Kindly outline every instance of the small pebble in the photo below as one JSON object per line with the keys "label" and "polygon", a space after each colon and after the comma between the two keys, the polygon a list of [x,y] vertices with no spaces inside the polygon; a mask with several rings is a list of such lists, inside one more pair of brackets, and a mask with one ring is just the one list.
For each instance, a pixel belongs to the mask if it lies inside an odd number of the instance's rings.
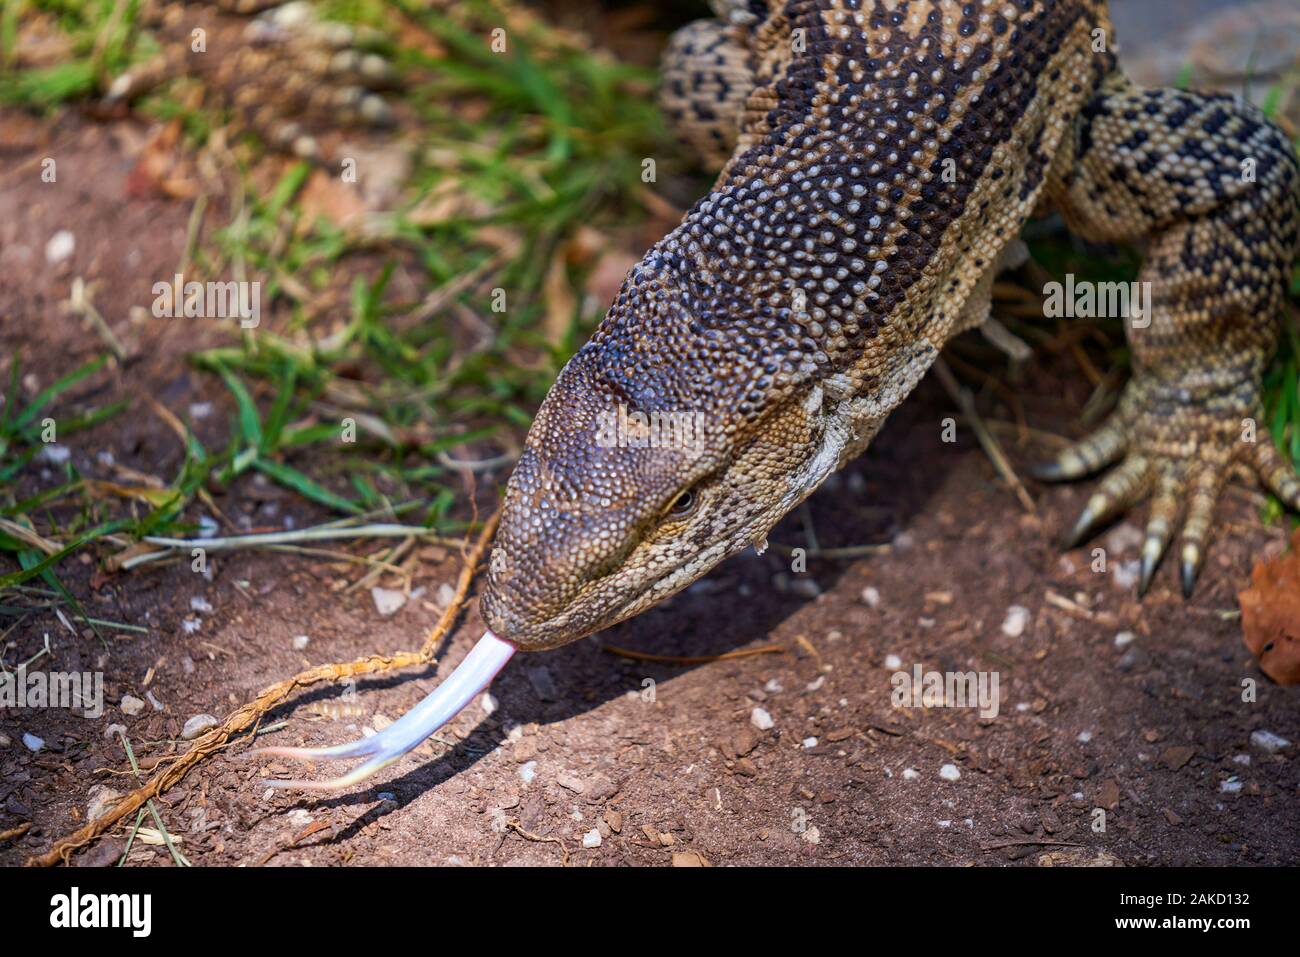
{"label": "small pebble", "polygon": [[1088,731],[1082,731],[1077,737],[1078,743],[1087,744],[1092,740],[1092,732]]}
{"label": "small pebble", "polygon": [[204,713],[192,716],[184,724],[181,735],[183,740],[193,740],[220,724],[219,720],[215,716]]}
{"label": "small pebble", "polygon": [[310,640],[309,636],[305,635],[297,635],[292,640],[292,648],[299,651],[304,650],[308,647]]}
{"label": "small pebble", "polygon": [[565,772],[557,775],[556,782],[562,787],[575,793],[581,794],[587,789],[583,781],[574,775]]}
{"label": "small pebble", "polygon": [[584,833],[582,840],[582,846],[588,849],[592,849],[600,847],[602,842],[601,834],[596,827]]}
{"label": "small pebble", "polygon": [[919,772],[913,768],[907,768],[902,773],[903,780],[915,780],[920,777]]}
{"label": "small pebble", "polygon": [[1233,777],[1227,780],[1220,782],[1220,791],[1223,793],[1238,793],[1242,790],[1243,786],[1242,782]]}
{"label": "small pebble", "polygon": [[372,720],[372,726],[376,732],[382,731],[393,725],[393,719],[382,713],[376,713]]}
{"label": "small pebble", "polygon": [[764,731],[771,730],[774,726],[774,722],[769,712],[762,708],[756,707],[751,711],[751,723],[757,730]]}
{"label": "small pebble", "polygon": [[811,749],[816,747],[818,743],[818,738],[810,736],[802,740],[802,746],[806,749]]}
{"label": "small pebble", "polygon": [[1112,563],[1112,584],[1121,591],[1129,591],[1136,586],[1140,577],[1140,562],[1137,558],[1124,561]]}
{"label": "small pebble", "polygon": [[814,826],[809,828],[803,832],[803,839],[808,843],[814,845],[820,845],[820,833],[818,828]]}
{"label": "small pebble", "polygon": [[190,605],[191,609],[203,614],[209,614],[213,612],[214,608],[207,600],[200,596],[195,596],[190,599]]}
{"label": "small pebble", "polygon": [[1250,742],[1252,746],[1271,753],[1275,753],[1289,746],[1291,742],[1287,739],[1267,730],[1260,729],[1251,733]]}
{"label": "small pebble", "polygon": [[32,752],[39,752],[45,745],[45,741],[41,738],[30,733],[24,733],[22,737],[23,744]]}
{"label": "small pebble", "polygon": [[407,596],[404,592],[375,586],[371,590],[373,600],[379,614],[386,617],[394,614],[406,604]]}
{"label": "small pebble", "polygon": [[1023,634],[1030,621],[1030,613],[1028,609],[1022,606],[1016,605],[1010,607],[1001,628],[1003,634],[1011,638],[1018,638]]}
{"label": "small pebble", "polygon": [[784,687],[777,679],[773,678],[768,681],[764,686],[764,691],[773,694],[784,692]]}
{"label": "small pebble", "polygon": [[526,784],[530,783],[535,779],[537,768],[537,760],[530,760],[521,765],[518,772],[520,778]]}
{"label": "small pebble", "polygon": [[499,707],[498,701],[493,695],[488,692],[484,692],[481,696],[481,705],[485,714],[490,715],[494,713]]}
{"label": "small pebble", "polygon": [[861,593],[862,601],[871,608],[876,608],[880,605],[881,597],[877,588],[868,585]]}
{"label": "small pebble", "polygon": [[145,707],[145,701],[132,695],[127,694],[122,697],[120,704],[120,710],[125,714],[129,716],[137,716],[142,713]]}
{"label": "small pebble", "polygon": [[288,817],[290,824],[296,827],[304,827],[312,823],[312,819],[310,813],[304,809],[298,808],[289,812]]}
{"label": "small pebble", "polygon": [[67,230],[59,230],[46,242],[45,253],[47,263],[51,265],[57,265],[69,259],[75,251],[76,241],[73,233]]}
{"label": "small pebble", "polygon": [[1106,536],[1105,543],[1107,549],[1118,554],[1140,547],[1145,542],[1145,535],[1143,531],[1131,523],[1125,522],[1117,526]]}
{"label": "small pebble", "polygon": [[889,670],[894,671],[899,671],[902,667],[902,660],[897,654],[888,654],[884,660],[884,667]]}
{"label": "small pebble", "polygon": [[560,695],[549,669],[544,665],[525,668],[525,675],[536,695],[543,701],[552,701],[559,700]]}
{"label": "small pebble", "polygon": [[1131,631],[1123,631],[1116,634],[1114,639],[1114,643],[1117,648],[1125,648],[1135,640],[1135,634]]}
{"label": "small pebble", "polygon": [[939,776],[946,781],[954,782],[960,779],[961,775],[960,771],[956,765],[950,763],[942,766],[939,772]]}
{"label": "small pebble", "polygon": [[818,598],[823,592],[817,582],[811,578],[807,577],[798,577],[789,583],[789,592],[799,597],[810,599]]}
{"label": "small pebble", "polygon": [[101,817],[111,809],[124,795],[118,791],[103,785],[97,785],[92,787],[88,795],[89,800],[87,810],[87,821],[93,821]]}

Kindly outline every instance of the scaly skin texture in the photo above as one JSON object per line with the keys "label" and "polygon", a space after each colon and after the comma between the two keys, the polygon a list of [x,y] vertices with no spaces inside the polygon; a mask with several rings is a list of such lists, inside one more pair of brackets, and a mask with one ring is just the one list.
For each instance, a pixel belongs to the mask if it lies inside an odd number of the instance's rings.
{"label": "scaly skin texture", "polygon": [[[1031,213],[1055,207],[1087,238],[1146,242],[1154,305],[1150,328],[1130,328],[1136,371],[1114,420],[1050,467],[1051,477],[1076,478],[1123,457],[1088,507],[1079,536],[1154,488],[1146,581],[1176,528],[1180,503],[1189,504],[1184,533],[1185,582],[1194,581],[1228,464],[1245,460],[1292,507],[1300,506],[1300,485],[1264,435],[1244,443],[1243,418],[1260,418],[1260,375],[1279,333],[1278,311],[1297,232],[1297,166],[1287,141],[1251,108],[1226,97],[1134,89],[1116,69],[1109,16],[1102,0],[720,0],[720,21],[693,25],[674,40],[665,65],[665,108],[707,159],[735,147],[712,191],[632,270],[601,326],[562,371],[537,416],[510,484],[481,608],[491,629],[527,650],[560,646],[643,611],[750,544],[762,547],[769,529],[837,468],[862,451],[953,335],[986,319],[989,280]],[[610,447],[600,428],[620,407],[626,412],[697,415],[704,441],[667,447]],[[1246,157],[1257,163],[1253,183],[1242,177]]]}
{"label": "scaly skin texture", "polygon": [[[386,127],[393,123],[393,113],[381,93],[396,86],[396,75],[389,63],[369,48],[377,39],[348,25],[321,20],[307,2],[280,3],[276,0],[203,0],[194,3],[175,0],[145,0],[141,24],[154,31],[163,49],[157,57],[118,76],[107,93],[109,102],[129,101],[178,76],[198,77],[210,104],[231,110],[241,128],[257,135],[268,146],[315,161],[332,161],[320,144],[321,132],[340,127]],[[202,42],[195,41],[200,29]]]}

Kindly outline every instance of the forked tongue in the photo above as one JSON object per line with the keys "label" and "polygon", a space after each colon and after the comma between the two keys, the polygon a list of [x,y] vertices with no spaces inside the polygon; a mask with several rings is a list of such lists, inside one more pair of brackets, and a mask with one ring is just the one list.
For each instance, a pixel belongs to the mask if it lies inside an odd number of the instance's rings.
{"label": "forked tongue", "polygon": [[327,792],[340,790],[354,785],[392,763],[438,731],[486,688],[517,649],[514,645],[487,631],[446,680],[407,713],[381,732],[354,742],[325,748],[270,747],[250,752],[249,757],[287,757],[310,762],[365,757],[369,759],[341,777],[321,782],[297,780],[268,780],[263,783],[271,787]]}

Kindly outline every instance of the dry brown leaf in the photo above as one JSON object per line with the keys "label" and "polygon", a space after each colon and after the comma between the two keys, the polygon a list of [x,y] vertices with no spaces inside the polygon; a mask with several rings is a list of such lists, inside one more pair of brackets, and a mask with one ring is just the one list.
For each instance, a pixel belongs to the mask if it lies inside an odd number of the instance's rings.
{"label": "dry brown leaf", "polygon": [[339,227],[345,227],[360,218],[366,211],[365,203],[357,189],[320,168],[312,172],[299,195],[298,203],[303,214],[300,229],[309,229],[319,218]]}
{"label": "dry brown leaf", "polygon": [[1300,682],[1300,530],[1296,530],[1290,552],[1272,560],[1260,559],[1252,572],[1252,586],[1238,595],[1242,614],[1243,640],[1258,661],[1262,671],[1279,684],[1290,685]]}
{"label": "dry brown leaf", "polygon": [[546,306],[546,313],[543,325],[543,333],[547,341],[554,345],[561,344],[572,325],[576,308],[576,299],[569,281],[566,260],[565,246],[561,246],[556,249],[549,265],[544,284],[544,295]]}
{"label": "dry brown leaf", "polygon": [[640,260],[635,254],[623,249],[612,249],[600,257],[586,282],[586,292],[604,308],[614,301],[629,271]]}

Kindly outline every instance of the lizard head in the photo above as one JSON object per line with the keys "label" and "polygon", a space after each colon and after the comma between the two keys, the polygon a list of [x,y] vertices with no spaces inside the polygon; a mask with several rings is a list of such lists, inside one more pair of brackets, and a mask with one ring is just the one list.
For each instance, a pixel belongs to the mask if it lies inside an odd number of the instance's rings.
{"label": "lizard head", "polygon": [[715,289],[675,248],[671,235],[632,270],[603,324],[561,372],[537,414],[509,484],[480,608],[489,628],[525,650],[541,650],[574,641],[634,615],[691,584],[731,554],[751,544],[763,548],[768,530],[835,465],[820,470],[808,461],[817,457],[816,428],[805,407],[782,399],[797,372],[798,344],[782,341],[790,322],[780,309],[750,302],[744,317],[720,314],[741,300]]}

